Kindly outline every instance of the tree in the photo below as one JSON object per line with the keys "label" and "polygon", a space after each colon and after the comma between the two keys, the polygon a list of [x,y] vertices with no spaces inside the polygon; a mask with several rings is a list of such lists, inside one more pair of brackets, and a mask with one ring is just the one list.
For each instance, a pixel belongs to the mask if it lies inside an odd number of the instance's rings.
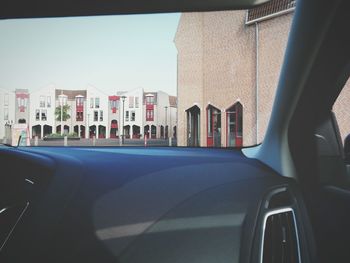
{"label": "tree", "polygon": [[[62,116],[63,121],[68,121],[66,120],[70,119],[70,116],[68,112],[70,110],[70,106],[68,105],[64,105],[62,108],[63,118]],[[57,106],[59,107],[56,107],[55,112],[56,119],[57,121],[61,121],[61,106]]]}

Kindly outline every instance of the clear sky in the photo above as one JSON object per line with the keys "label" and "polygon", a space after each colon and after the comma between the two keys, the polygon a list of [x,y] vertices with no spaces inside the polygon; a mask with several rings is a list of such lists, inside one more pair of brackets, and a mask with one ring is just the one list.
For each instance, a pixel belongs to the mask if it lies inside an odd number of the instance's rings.
{"label": "clear sky", "polygon": [[71,89],[84,89],[89,84],[109,94],[124,90],[129,90],[140,87],[150,91],[162,90],[176,96],[176,65],[177,51],[173,41],[179,20],[180,14],[154,14],[152,15],[135,15],[65,18],[6,20],[0,21],[0,87],[11,90],[18,88],[25,88],[31,91],[53,84],[58,88]]}

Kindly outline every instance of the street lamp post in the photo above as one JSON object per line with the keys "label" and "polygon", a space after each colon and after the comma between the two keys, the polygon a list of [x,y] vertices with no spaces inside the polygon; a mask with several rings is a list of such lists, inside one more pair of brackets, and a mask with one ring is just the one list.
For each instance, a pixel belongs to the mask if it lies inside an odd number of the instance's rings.
{"label": "street lamp post", "polygon": [[89,118],[90,114],[88,112],[87,117],[87,127],[86,131],[87,129],[88,139],[90,139],[90,133]]}
{"label": "street lamp post", "polygon": [[121,98],[122,98],[123,107],[122,112],[122,136],[121,134],[122,138],[122,144],[124,144],[124,104],[126,96],[122,96]]}
{"label": "street lamp post", "polygon": [[172,137],[172,128],[171,113],[171,106],[169,106],[169,120],[170,118],[169,123],[169,136]]}
{"label": "street lamp post", "polygon": [[167,139],[168,138],[169,128],[167,130],[167,110],[168,106],[165,106],[165,139]]}

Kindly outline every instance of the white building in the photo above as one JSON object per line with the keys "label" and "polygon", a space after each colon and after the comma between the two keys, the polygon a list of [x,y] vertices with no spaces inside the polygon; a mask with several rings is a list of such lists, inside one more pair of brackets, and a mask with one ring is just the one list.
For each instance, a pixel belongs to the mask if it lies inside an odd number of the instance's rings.
{"label": "white building", "polygon": [[109,108],[109,104],[108,95],[96,88],[92,86],[88,86],[87,91],[86,109],[87,115],[87,127],[89,127],[89,134],[90,138],[94,136],[97,138],[110,138],[110,126],[108,122],[109,120],[108,116]]}
{"label": "white building", "polygon": [[0,88],[0,139],[2,139],[5,137],[10,140],[10,129],[11,125],[15,123],[15,92]]}
{"label": "white building", "polygon": [[30,120],[30,95],[28,90],[26,89],[16,89],[15,92],[14,113],[15,111],[15,123],[18,124],[28,124]]}
{"label": "white building", "polygon": [[[141,138],[143,133],[143,107],[142,103],[143,95],[143,88],[138,88],[133,90],[125,92],[118,92],[117,94],[120,98],[120,104],[119,102],[120,110],[120,120],[122,120],[121,126],[124,127],[124,132],[125,138]],[[124,133],[120,130],[121,135]],[[122,118],[124,113],[124,119]],[[123,107],[124,104],[124,109]]]}
{"label": "white building", "polygon": [[47,135],[51,134],[54,130],[55,124],[55,89],[53,85],[49,85],[38,90],[36,90],[30,93],[29,128],[30,138],[34,138],[36,136],[42,138]]}
{"label": "white building", "polygon": [[[73,133],[83,138],[87,137],[86,136],[86,104],[87,90],[69,90],[55,89],[55,102],[56,108],[55,121],[56,133]],[[61,120],[61,109],[63,114]],[[61,131],[61,126],[63,126],[63,130]]]}
{"label": "white building", "polygon": [[11,137],[9,125],[17,123],[27,123],[30,138],[38,137],[43,138],[52,133],[65,134],[74,133],[83,138],[120,138],[122,134],[127,138],[134,139],[143,138],[145,134],[150,138],[161,138],[176,137],[177,109],[177,101],[175,96],[170,96],[166,93],[161,91],[144,93],[143,88],[119,92],[115,95],[108,95],[94,86],[89,86],[85,89],[77,90],[57,89],[53,84],[31,92],[24,89],[16,89],[14,93],[0,88],[0,139],[4,138],[7,126],[8,139]]}
{"label": "white building", "polygon": [[114,95],[112,95],[108,97],[109,102],[108,119],[108,125],[109,123],[108,129],[110,134],[110,138],[115,138],[115,139],[119,138],[120,128],[120,122],[121,118],[120,109],[120,100],[121,102],[120,96]]}
{"label": "white building", "polygon": [[144,120],[144,127],[145,133],[151,138],[165,138],[172,137],[176,136],[176,125],[177,111],[176,96],[170,96],[166,93],[162,91],[156,92],[144,92],[144,101],[143,106],[145,114],[143,118]]}

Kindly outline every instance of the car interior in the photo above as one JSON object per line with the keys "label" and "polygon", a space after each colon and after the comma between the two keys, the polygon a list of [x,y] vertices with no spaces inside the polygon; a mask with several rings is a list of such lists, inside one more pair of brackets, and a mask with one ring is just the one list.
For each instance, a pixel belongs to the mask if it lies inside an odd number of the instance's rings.
{"label": "car interior", "polygon": [[[342,143],[336,118],[331,109],[350,75],[349,1],[298,0],[266,136],[260,145],[231,149],[212,149],[197,147],[29,147],[0,147],[0,262],[192,262],[254,262],[265,263],[350,262],[350,170],[349,153],[350,137]],[[263,0],[149,1],[98,0],[80,1],[4,0],[1,6],[0,19],[180,12],[250,9],[267,1]]]}

